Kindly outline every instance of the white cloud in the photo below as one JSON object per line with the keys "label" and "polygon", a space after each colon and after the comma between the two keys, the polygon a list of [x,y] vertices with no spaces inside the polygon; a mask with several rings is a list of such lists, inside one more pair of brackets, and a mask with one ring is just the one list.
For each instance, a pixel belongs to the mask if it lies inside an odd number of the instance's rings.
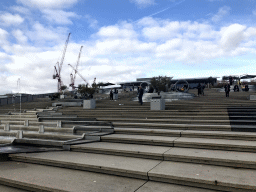
{"label": "white cloud", "polygon": [[85,18],[87,19],[87,23],[88,22],[90,27],[92,28],[96,28],[98,24],[98,21],[90,16],[91,15],[86,15]]}
{"label": "white cloud", "polygon": [[66,8],[71,6],[77,3],[79,1],[77,0],[43,0],[17,0],[17,2],[29,7],[33,8],[44,9],[57,9]]}
{"label": "white cloud", "polygon": [[222,28],[220,32],[221,37],[220,42],[221,46],[224,50],[229,51],[234,50],[239,47],[240,43],[245,39],[245,32],[246,26],[238,24],[233,24],[227,27]]}
{"label": "white cloud", "polygon": [[5,13],[5,14],[0,15],[0,19],[3,23],[5,25],[21,25],[19,24],[23,23],[24,19],[19,15],[17,14],[13,15],[9,13]]}
{"label": "white cloud", "polygon": [[131,2],[136,4],[140,7],[143,7],[155,4],[155,0],[130,0]]}
{"label": "white cloud", "polygon": [[8,33],[8,32],[3,29],[0,28],[0,45],[1,47],[6,44],[8,44],[8,39],[7,41]]}
{"label": "white cloud", "polygon": [[149,39],[154,41],[157,40],[167,40],[171,38],[181,37],[191,39],[191,38],[208,39],[216,37],[216,33],[209,24],[194,22],[193,23],[189,21],[185,22],[173,21],[166,21],[168,20],[163,21],[159,21],[157,26],[154,26],[150,24],[152,23],[153,25],[154,21],[152,18],[151,20],[147,19],[147,21],[139,22],[142,26],[146,26],[142,29],[142,32],[143,36]]}
{"label": "white cloud", "polygon": [[219,9],[217,14],[213,16],[211,20],[214,22],[218,22],[223,19],[226,15],[228,15],[230,11],[230,7],[226,6],[222,7]]}
{"label": "white cloud", "polygon": [[27,37],[36,44],[38,43],[42,43],[47,41],[50,42],[54,42],[53,44],[59,43],[59,42],[63,40],[63,37],[65,40],[65,37],[68,33],[66,28],[58,27],[59,28],[47,27],[42,24],[38,22],[37,22],[32,26],[32,30],[27,32]]}
{"label": "white cloud", "polygon": [[13,36],[16,38],[17,42],[21,44],[25,44],[28,40],[28,39],[21,30],[16,30],[12,31]]}
{"label": "white cloud", "polygon": [[121,26],[116,25],[114,26],[109,26],[100,28],[99,32],[97,34],[98,36],[106,38],[135,38],[137,35],[135,31],[133,30],[133,26],[130,24],[129,24],[123,23],[125,24],[121,24]]}
{"label": "white cloud", "polygon": [[43,12],[41,13],[43,13],[45,18],[52,23],[61,24],[72,24],[72,21],[68,18],[75,18],[79,16],[76,13],[72,12],[68,12],[60,10],[56,10],[46,9],[41,11]]}
{"label": "white cloud", "polygon": [[30,10],[27,8],[20,6],[12,6],[11,9],[12,10],[21,14],[30,14]]}

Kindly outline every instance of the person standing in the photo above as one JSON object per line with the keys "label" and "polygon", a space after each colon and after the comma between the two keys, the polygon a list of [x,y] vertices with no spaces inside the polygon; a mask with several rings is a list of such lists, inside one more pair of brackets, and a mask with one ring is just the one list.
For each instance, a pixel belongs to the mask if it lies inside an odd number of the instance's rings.
{"label": "person standing", "polygon": [[138,96],[139,102],[142,106],[143,103],[142,98],[143,94],[143,90],[141,86],[139,87]]}
{"label": "person standing", "polygon": [[202,89],[200,82],[197,87],[198,91],[198,97],[201,93],[201,89]]}
{"label": "person standing", "polygon": [[113,92],[111,88],[110,93],[110,100],[113,100]]}
{"label": "person standing", "polygon": [[201,93],[204,97],[204,93],[205,85],[204,83],[201,87]]}
{"label": "person standing", "polygon": [[224,88],[225,88],[226,97],[229,97],[230,88],[230,84],[226,84]]}

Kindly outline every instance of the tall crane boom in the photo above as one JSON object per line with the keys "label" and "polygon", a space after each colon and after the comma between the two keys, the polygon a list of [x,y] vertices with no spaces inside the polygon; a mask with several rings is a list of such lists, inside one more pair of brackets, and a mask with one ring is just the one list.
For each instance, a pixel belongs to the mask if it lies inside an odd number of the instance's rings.
{"label": "tall crane boom", "polygon": [[68,37],[65,44],[61,60],[60,61],[59,63],[58,61],[54,67],[54,72],[53,79],[57,79],[58,81],[58,92],[62,91],[61,90],[62,83],[61,78],[61,74],[60,76],[61,71],[65,56],[67,48],[67,47],[71,33],[70,34],[69,32]]}
{"label": "tall crane boom", "polygon": [[85,82],[86,84],[87,82],[83,76],[70,64],[67,64],[75,70],[75,74],[76,72]]}
{"label": "tall crane boom", "polygon": [[74,87],[76,76],[76,74],[77,72],[80,59],[83,46],[81,46],[78,58],[77,62],[76,67],[74,70],[74,74],[72,73],[70,74],[71,80],[70,88],[71,87],[72,87],[72,91],[76,90],[75,89],[75,85]]}

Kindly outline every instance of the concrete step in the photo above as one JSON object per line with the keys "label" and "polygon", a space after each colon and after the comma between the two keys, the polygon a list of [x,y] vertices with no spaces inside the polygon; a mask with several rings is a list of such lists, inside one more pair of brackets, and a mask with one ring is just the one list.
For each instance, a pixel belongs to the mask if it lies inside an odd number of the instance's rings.
{"label": "concrete step", "polygon": [[101,141],[106,142],[126,143],[139,144],[153,145],[174,147],[191,148],[219,150],[234,151],[249,152],[253,152],[254,154],[256,147],[256,141],[231,140],[223,139],[198,138],[178,137],[169,137],[157,136],[135,135],[113,134],[112,135],[108,135],[104,136],[101,137]]}
{"label": "concrete step", "polygon": [[229,125],[210,125],[204,124],[206,125],[198,124],[175,124],[157,123],[139,123],[121,122],[112,122],[113,126],[116,127],[123,127],[127,128],[127,127],[146,128],[153,128],[168,129],[172,129],[179,130],[177,129],[188,130],[204,130],[227,131],[231,131],[231,126]]}
{"label": "concrete step", "polygon": [[46,117],[40,117],[39,116],[38,121],[42,122],[57,121],[94,121],[95,118],[79,118],[74,116],[70,116],[66,115],[66,116]]}
{"label": "concrete step", "polygon": [[159,129],[139,128],[119,128],[115,127],[114,130],[116,134],[126,134],[147,135],[163,136],[170,137],[184,137],[205,138],[211,138],[224,139],[243,140],[247,140],[256,141],[256,133],[246,132],[240,132],[220,131],[206,131],[186,130],[177,130]]}
{"label": "concrete step", "polygon": [[155,159],[165,161],[170,161],[187,162],[199,164],[205,164],[223,166],[231,167],[242,168],[256,169],[256,153],[251,153],[231,151],[227,151],[203,149],[183,148],[175,147],[155,146],[128,144],[121,143],[99,142],[71,146],[71,151],[90,153],[95,153],[111,155],[124,156],[141,158],[150,159]]}
{"label": "concrete step", "polygon": [[9,144],[13,143],[13,142],[15,139],[15,137],[9,136],[8,137],[2,136],[0,134],[0,145],[3,144]]}
{"label": "concrete step", "polygon": [[[9,128],[10,126],[10,131],[18,131],[16,130],[31,131],[38,132],[40,128],[40,126],[32,126],[16,125],[10,125]],[[73,133],[73,128],[65,128],[49,127],[44,127],[44,132],[59,133],[66,133],[68,134]],[[4,130],[5,125],[0,125],[0,130]]]}
{"label": "concrete step", "polygon": [[[172,188],[172,192],[179,192],[183,191],[196,192],[217,192],[214,190],[210,190],[193,187],[175,185],[166,183],[162,183],[131,178],[104,174],[64,168],[41,165],[32,164],[26,163],[9,161],[1,163],[0,168],[0,181],[4,186],[0,186],[0,190],[4,192],[12,192],[35,191],[44,191],[48,192],[52,191],[67,192],[82,192],[87,191],[100,192],[104,191],[109,192],[121,192],[119,191],[129,192],[133,191],[142,192],[168,191]],[[24,168],[26,168],[26,173],[24,176]],[[15,187],[15,190],[14,190],[10,187]],[[11,169],[5,169],[9,167]]]}
{"label": "concrete step", "polygon": [[[28,124],[32,126],[37,126],[42,125],[50,127],[54,127],[55,126],[56,128],[57,124],[57,120],[56,122],[44,122],[32,121],[28,121]],[[7,124],[7,123],[11,125],[25,125],[25,121],[1,121],[1,124]]]}
{"label": "concrete step", "polygon": [[[217,190],[232,191],[252,191],[256,190],[256,185],[255,180],[256,174],[256,170],[242,169],[238,169],[227,167],[197,164],[178,162],[153,160],[107,155],[86,153],[68,152],[47,152],[45,153],[35,153],[10,155],[11,160],[27,163],[36,163],[44,165],[48,165],[73,169],[103,173],[120,176],[136,178],[154,181],[163,181],[169,183],[200,187]],[[2,171],[0,175],[2,175]]]}
{"label": "concrete step", "polygon": [[12,187],[8,186],[0,185],[0,191],[3,192],[28,192],[25,190],[19,189]]}
{"label": "concrete step", "polygon": [[4,121],[26,121],[24,120],[33,121],[38,121],[38,119],[36,118],[13,118],[9,117],[11,118],[6,117],[2,117],[1,119],[0,117],[1,122]]}
{"label": "concrete step", "polygon": [[97,119],[101,121],[118,122],[131,122],[142,123],[140,122],[147,123],[151,123],[149,122],[158,123],[163,123],[182,124],[216,124],[227,125],[231,124],[242,125],[256,125],[256,120],[245,120],[237,119],[235,120],[231,119],[226,119],[222,120],[214,119],[208,120],[210,119],[205,120],[199,119],[187,119],[179,117],[180,118],[156,119],[140,118],[136,117],[138,118],[99,118]]}
{"label": "concrete step", "polygon": [[149,145],[160,146],[166,146],[173,147],[174,145],[174,141],[181,137],[167,137],[159,136],[133,135],[116,134],[112,134],[112,135],[103,136],[101,137],[101,141],[106,142],[126,143],[135,144]]}
{"label": "concrete step", "polygon": [[[217,119],[211,120],[202,120],[196,119],[198,120],[182,119],[181,118],[177,119],[172,118],[170,119],[151,119],[133,118],[96,118],[101,121],[116,122],[127,122],[146,123],[151,123],[151,122],[155,123],[159,123],[178,124],[215,124],[228,125],[230,124],[230,120],[215,120]],[[249,121],[236,120],[232,120],[232,122],[238,122],[243,123],[241,122],[248,123],[252,123],[256,124],[256,121],[252,121],[248,120]]]}
{"label": "concrete step", "polygon": [[17,114],[17,115],[12,114],[10,115],[0,115],[0,119],[5,118],[37,118],[37,115],[34,115],[23,113],[21,115]]}
{"label": "concrete step", "polygon": [[232,151],[250,152],[255,153],[256,151],[256,141],[252,141],[232,140],[216,139],[196,138],[186,138],[182,137],[175,140],[174,145],[176,147],[196,148],[207,149],[219,150]]}

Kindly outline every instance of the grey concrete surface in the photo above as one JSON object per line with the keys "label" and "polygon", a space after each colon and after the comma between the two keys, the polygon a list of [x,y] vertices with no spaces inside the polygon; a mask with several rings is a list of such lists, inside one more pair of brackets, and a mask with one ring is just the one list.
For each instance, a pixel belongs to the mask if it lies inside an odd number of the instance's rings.
{"label": "grey concrete surface", "polygon": [[27,190],[23,190],[21,189],[15,188],[8,186],[0,185],[0,191],[3,192],[27,192]]}
{"label": "grey concrete surface", "polygon": [[154,123],[137,123],[119,122],[113,122],[113,125],[116,127],[124,126],[129,127],[148,127],[153,128],[151,127],[159,128],[157,127],[161,128],[172,129],[170,128],[177,129],[181,129],[203,130],[216,130],[231,131],[231,126],[229,125],[211,125],[193,124],[172,124]]}
{"label": "grey concrete surface", "polygon": [[[213,138],[221,138],[230,139],[247,140],[256,140],[256,133],[248,132],[239,132],[221,131],[201,131],[189,130],[185,130],[181,132],[181,137],[201,137],[208,138],[206,137]],[[242,127],[241,125],[240,127]]]}
{"label": "grey concrete surface", "polygon": [[219,192],[221,191],[211,190],[200,188],[185,186],[176,185],[172,184],[164,183],[149,181],[136,191],[137,192]]}
{"label": "grey concrete surface", "polygon": [[156,181],[160,180],[166,182],[202,187],[206,187],[210,189],[226,190],[233,191],[251,191],[256,190],[256,170],[244,169],[239,169],[224,167],[196,164],[185,163],[177,162],[164,161],[157,166],[148,173],[150,180]]}
{"label": "grey concrete surface", "polygon": [[230,151],[212,150],[204,149],[182,148],[174,147],[164,153],[164,160],[169,160],[187,162],[191,162],[195,163],[218,165],[222,166],[239,167],[245,168],[256,169],[256,153],[250,153],[242,152]]}
{"label": "grey concrete surface", "polygon": [[176,130],[160,129],[156,129],[140,128],[114,128],[116,134],[117,133],[121,133],[122,135],[122,133],[126,134],[124,133],[133,134],[140,134],[157,135],[162,135],[167,136],[180,137],[181,133],[181,131],[184,131],[182,130]]}
{"label": "grey concrete surface", "polygon": [[197,138],[187,138],[181,137],[174,141],[174,146],[176,147],[180,147],[199,148],[217,149],[226,150],[244,151],[249,152],[255,152],[256,145],[256,141],[252,141],[234,140],[217,139]]}
{"label": "grey concrete surface", "polygon": [[173,146],[175,140],[179,138],[180,137],[172,137],[154,136],[136,135],[128,135],[118,134],[114,134],[112,135],[102,136],[101,139],[103,141],[108,141],[126,143],[136,143],[149,144],[158,145]]}
{"label": "grey concrete surface", "polygon": [[0,183],[4,182],[9,185],[19,187],[23,187],[23,189],[28,190],[40,191],[42,189],[50,191],[87,192],[121,192],[133,192],[146,182],[144,180],[121,177],[109,175],[90,172],[75,170],[61,168],[48,166],[39,165],[17,162],[4,162],[0,164]]}
{"label": "grey concrete surface", "polygon": [[95,153],[99,153],[110,154],[119,155],[130,156],[146,158],[163,160],[163,154],[169,150],[171,149],[171,147],[153,146],[143,145],[129,144],[117,143],[119,144],[114,143],[102,142],[97,142],[93,143],[79,145],[75,145],[71,146],[71,150],[74,151],[81,151]]}
{"label": "grey concrete surface", "polygon": [[16,161],[33,162],[49,165],[59,166],[69,168],[84,170],[110,174],[123,176],[136,178],[147,179],[147,172],[162,161],[156,160],[142,159],[130,157],[125,157],[109,155],[97,154],[88,153],[70,152],[64,151],[62,152],[54,152],[38,153],[18,154],[10,155],[11,159]]}
{"label": "grey concrete surface", "polygon": [[100,118],[98,119],[104,121],[127,122],[141,122],[146,123],[153,122],[170,123],[177,124],[175,123],[190,124],[222,124],[224,125],[229,124],[230,120],[229,119],[221,120],[216,119],[212,120],[193,119],[187,118],[189,119],[183,119],[179,116],[178,118],[174,118],[170,117],[170,118],[161,119],[157,118],[158,119],[148,118]]}

